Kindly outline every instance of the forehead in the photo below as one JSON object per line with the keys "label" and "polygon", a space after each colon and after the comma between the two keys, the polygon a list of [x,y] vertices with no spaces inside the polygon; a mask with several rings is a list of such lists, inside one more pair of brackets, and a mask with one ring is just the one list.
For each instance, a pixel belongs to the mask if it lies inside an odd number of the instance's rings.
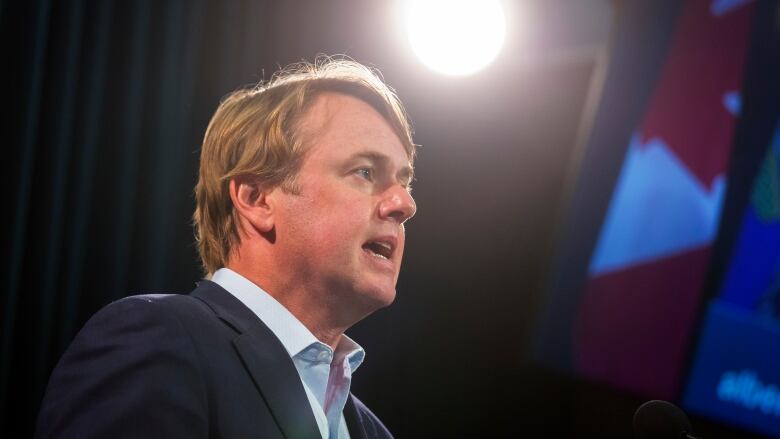
{"label": "forehead", "polygon": [[353,152],[357,149],[378,151],[409,162],[410,157],[393,126],[374,107],[361,99],[351,95],[335,92],[322,92],[317,95],[298,121],[298,129],[305,148],[309,153],[316,153],[317,148],[326,146],[342,152]]}

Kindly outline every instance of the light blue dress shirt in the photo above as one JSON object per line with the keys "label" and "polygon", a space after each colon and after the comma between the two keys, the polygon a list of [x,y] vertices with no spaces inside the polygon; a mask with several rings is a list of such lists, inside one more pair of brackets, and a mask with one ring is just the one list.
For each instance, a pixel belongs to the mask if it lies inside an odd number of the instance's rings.
{"label": "light blue dress shirt", "polygon": [[365,355],[364,350],[348,336],[343,335],[335,351],[329,346],[321,342],[286,308],[258,286],[239,274],[227,268],[216,270],[211,279],[234,296],[257,315],[264,324],[276,335],[291,357],[300,377],[321,434],[324,439],[350,439],[343,414],[343,410],[348,397],[352,375],[362,362]]}

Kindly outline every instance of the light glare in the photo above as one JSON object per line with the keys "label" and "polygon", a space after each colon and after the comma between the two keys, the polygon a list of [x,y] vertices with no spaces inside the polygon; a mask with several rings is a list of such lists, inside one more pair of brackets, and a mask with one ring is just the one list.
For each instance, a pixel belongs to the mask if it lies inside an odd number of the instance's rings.
{"label": "light glare", "polygon": [[405,7],[405,19],[410,43],[415,53],[425,65],[437,72],[454,75],[465,75],[473,73],[483,68],[495,58],[501,49],[505,33],[505,19],[503,9],[498,0],[407,0]]}

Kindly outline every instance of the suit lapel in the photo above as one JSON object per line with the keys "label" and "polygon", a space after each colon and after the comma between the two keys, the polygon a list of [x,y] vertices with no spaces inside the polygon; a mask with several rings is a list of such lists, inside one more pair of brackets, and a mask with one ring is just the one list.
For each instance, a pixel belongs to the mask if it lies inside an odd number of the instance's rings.
{"label": "suit lapel", "polygon": [[235,329],[239,334],[232,341],[237,352],[283,433],[287,439],[310,438],[321,438],[320,433],[309,402],[297,371],[288,353],[275,335],[256,315],[231,294],[213,282],[203,280],[191,294],[211,307],[219,318]]}
{"label": "suit lapel", "polygon": [[350,393],[347,399],[343,412],[349,433],[351,439],[364,439],[368,437],[363,424],[361,415],[355,405],[353,400],[354,396]]}

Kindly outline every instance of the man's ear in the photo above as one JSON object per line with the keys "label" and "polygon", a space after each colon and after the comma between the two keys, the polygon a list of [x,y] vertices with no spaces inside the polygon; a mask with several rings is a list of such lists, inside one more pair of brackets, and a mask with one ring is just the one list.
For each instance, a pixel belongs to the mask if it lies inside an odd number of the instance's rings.
{"label": "man's ear", "polygon": [[273,206],[270,204],[267,196],[269,191],[260,184],[257,179],[251,176],[238,176],[231,179],[229,185],[229,191],[232,202],[239,216],[245,219],[256,230],[261,233],[267,233],[273,230],[274,225]]}

